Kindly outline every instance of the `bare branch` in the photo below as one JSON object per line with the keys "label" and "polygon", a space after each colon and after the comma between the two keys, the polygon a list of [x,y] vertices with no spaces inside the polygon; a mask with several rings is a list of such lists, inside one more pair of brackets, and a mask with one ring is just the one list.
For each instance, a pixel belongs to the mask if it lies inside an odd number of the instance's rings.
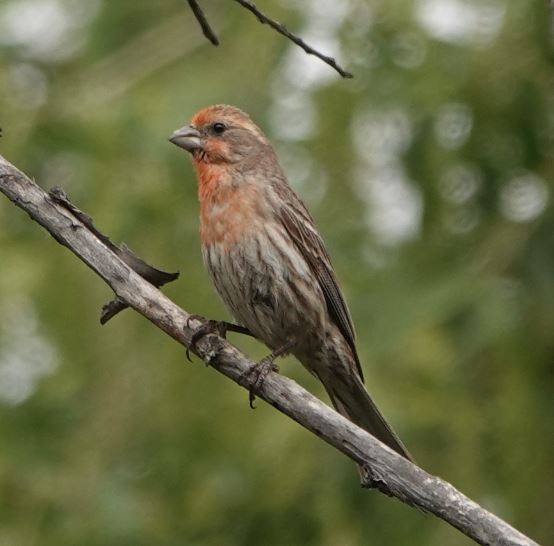
{"label": "bare branch", "polygon": [[[334,69],[344,78],[353,78],[353,74],[347,71],[340,66],[333,57],[328,56],[320,52],[308,44],[302,39],[287,29],[285,25],[273,19],[261,12],[254,3],[249,0],[234,0],[246,9],[254,14],[262,24],[267,24],[279,33],[284,36],[303,49],[307,54],[312,55],[320,59]],[[205,15],[196,0],[187,0],[191,9],[202,29],[204,35],[209,41],[215,45],[219,45],[219,41],[215,33],[209,24]]]}
{"label": "bare branch", "polygon": [[353,78],[353,74],[345,70],[338,64],[334,58],[323,54],[312,47],[299,37],[294,34],[286,28],[286,26],[279,22],[274,20],[260,11],[254,3],[249,0],[234,0],[237,2],[249,11],[253,13],[262,24],[267,24],[279,33],[284,36],[303,49],[307,54],[316,56],[317,57],[337,71],[343,78]]}
{"label": "bare branch", "polygon": [[218,46],[219,44],[219,40],[216,34],[211,27],[204,13],[196,0],[187,0],[188,3],[191,9],[201,28],[204,35],[213,45]]}
{"label": "bare branch", "polygon": [[[271,372],[255,394],[340,451],[357,463],[366,466],[370,479],[366,485],[433,514],[446,521],[479,544],[509,546],[537,546],[537,544],[465,496],[448,483],[425,472],[334,411],[290,379]],[[0,156],[0,191],[46,229],[60,243],[70,250],[106,281],[121,301],[134,309],[184,346],[189,347],[193,332],[201,324],[174,303],[137,273],[90,228],[90,224],[74,213],[71,206],[61,203],[43,190],[22,173]],[[211,366],[243,387],[248,388],[245,372],[255,364],[225,340],[210,333],[190,349]]]}
{"label": "bare branch", "polygon": [[[158,288],[178,278],[180,273],[170,273],[154,268],[132,252],[130,248],[123,243],[119,246],[114,243],[94,226],[92,219],[70,202],[63,189],[59,187],[54,187],[49,192],[50,197],[69,211],[86,226],[89,231],[94,235],[137,273],[153,285]],[[100,321],[103,325],[124,309],[128,307],[122,300],[117,297],[103,307]]]}

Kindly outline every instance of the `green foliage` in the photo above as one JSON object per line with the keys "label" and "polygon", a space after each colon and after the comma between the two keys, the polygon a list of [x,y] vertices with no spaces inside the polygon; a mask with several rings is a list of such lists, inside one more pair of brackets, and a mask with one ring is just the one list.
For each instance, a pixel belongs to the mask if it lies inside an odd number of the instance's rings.
{"label": "green foliage", "polygon": [[[305,2],[264,2],[264,8],[341,61],[356,77],[343,81],[317,59],[305,55],[233,3],[202,3],[222,39],[219,49],[206,43],[184,2],[79,2],[75,0],[5,0],[0,7],[0,124],[3,130],[0,153],[46,186],[62,185],[76,205],[91,214],[100,228],[160,268],[181,270],[181,279],[163,291],[188,310],[215,318],[227,316],[202,269],[197,232],[196,185],[187,158],[167,142],[167,137],[201,106],[222,101],[249,111],[275,143],[291,182],[308,204],[325,237],[352,308],[368,386],[422,467],[443,477],[541,543],[552,543],[554,521],[545,509],[553,504],[554,416],[554,267],[552,54],[549,48],[547,2],[453,0]],[[471,542],[443,523],[378,494],[359,490],[354,464],[260,402],[256,412],[248,410],[246,393],[202,365],[186,363],[183,349],[129,310],[101,328],[98,309],[112,296],[99,279],[6,201],[0,201],[0,544],[21,545],[345,545],[378,544],[465,545]],[[280,368],[322,396],[322,389],[291,359]],[[267,350],[246,339],[232,338],[255,359]]]}

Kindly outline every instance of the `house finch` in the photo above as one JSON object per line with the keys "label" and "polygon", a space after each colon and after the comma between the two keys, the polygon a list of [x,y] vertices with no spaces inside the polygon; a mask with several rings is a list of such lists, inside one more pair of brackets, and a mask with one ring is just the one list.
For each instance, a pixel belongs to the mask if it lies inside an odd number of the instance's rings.
{"label": "house finch", "polygon": [[203,260],[218,293],[236,320],[274,352],[261,363],[265,375],[275,356],[291,353],[322,382],[336,410],[404,457],[411,459],[410,455],[368,394],[363,385],[363,375],[356,349],[354,326],[324,244],[307,209],[289,185],[269,141],[246,113],[232,106],[215,104],[200,111],[192,118],[191,123],[175,131],[170,138],[171,142],[190,152],[197,177],[200,208],[200,231]]}

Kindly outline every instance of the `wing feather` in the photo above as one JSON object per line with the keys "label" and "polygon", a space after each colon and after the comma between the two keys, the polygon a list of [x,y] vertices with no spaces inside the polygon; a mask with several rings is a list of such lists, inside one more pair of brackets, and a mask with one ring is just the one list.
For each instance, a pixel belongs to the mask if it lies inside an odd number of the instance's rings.
{"label": "wing feather", "polygon": [[287,204],[280,209],[281,219],[288,233],[307,262],[316,277],[324,295],[327,307],[330,315],[344,337],[352,351],[356,364],[357,372],[363,382],[363,374],[355,346],[355,329],[347,305],[340,289],[328,254],[323,241],[316,229],[310,214],[295,194],[293,199],[284,200]]}

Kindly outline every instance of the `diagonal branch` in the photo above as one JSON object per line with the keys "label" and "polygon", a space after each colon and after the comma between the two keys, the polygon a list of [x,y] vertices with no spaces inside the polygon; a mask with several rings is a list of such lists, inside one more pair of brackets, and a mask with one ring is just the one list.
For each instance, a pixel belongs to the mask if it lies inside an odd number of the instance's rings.
{"label": "diagonal branch", "polygon": [[[156,269],[148,264],[135,254],[123,243],[119,246],[115,244],[95,227],[90,216],[80,210],[70,202],[63,189],[59,187],[53,187],[49,193],[49,197],[61,205],[69,211],[92,233],[109,249],[111,250],[137,273],[153,285],[158,288],[167,283],[173,281],[179,277],[179,273],[170,273]],[[129,306],[116,296],[113,300],[103,306],[100,321],[103,325],[124,309]]]}
{"label": "diagonal branch", "polygon": [[234,0],[246,9],[255,15],[261,24],[267,24],[279,33],[287,38],[300,47],[309,55],[313,55],[320,59],[334,69],[344,78],[353,78],[353,74],[345,70],[340,66],[339,66],[334,58],[323,54],[312,47],[299,37],[297,36],[287,29],[285,25],[271,18],[260,11],[254,3],[249,0]]}
{"label": "diagonal branch", "polygon": [[[480,544],[510,546],[538,546],[534,542],[465,496],[448,483],[427,473],[394,452],[367,433],[334,411],[290,379],[271,373],[255,394],[340,451],[357,463],[366,466],[370,477],[366,487],[374,488],[407,504],[418,507],[443,519]],[[194,329],[201,324],[175,304],[125,262],[65,203],[47,193],[16,168],[0,156],[0,191],[41,225],[61,244],[65,246],[105,280],[121,301],[138,312],[185,347],[189,346]],[[254,364],[246,356],[225,340],[215,335],[206,335],[191,350],[212,367],[245,388],[245,373]]]}
{"label": "diagonal branch", "polygon": [[215,32],[211,27],[203,11],[196,0],[187,0],[188,3],[191,9],[201,28],[204,35],[213,45],[218,46],[219,44],[219,40]]}
{"label": "diagonal branch", "polygon": [[[287,29],[285,25],[273,19],[264,13],[250,0],[235,0],[243,7],[255,15],[262,24],[266,24],[291,41],[300,47],[309,55],[313,55],[318,58],[338,72],[344,78],[353,78],[353,74],[347,71],[340,66],[333,57],[324,54],[314,48],[308,44],[302,39]],[[218,37],[211,27],[204,13],[196,0],[187,0],[190,7],[201,28],[204,35],[213,45],[219,45]]]}

